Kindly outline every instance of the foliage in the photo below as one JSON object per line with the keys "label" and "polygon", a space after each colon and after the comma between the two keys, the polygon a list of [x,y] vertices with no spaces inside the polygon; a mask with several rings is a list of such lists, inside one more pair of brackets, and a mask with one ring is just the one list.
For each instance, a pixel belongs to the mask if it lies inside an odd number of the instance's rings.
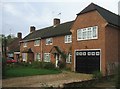
{"label": "foliage", "polygon": [[117,89],[119,89],[120,85],[120,71],[119,67],[120,69],[120,65],[119,63],[117,70],[117,74],[115,78],[116,86]]}
{"label": "foliage", "polygon": [[49,62],[43,62],[35,61],[31,63],[31,64],[23,62],[18,64],[25,67],[37,68],[42,69],[55,69],[55,65],[53,63]]}
{"label": "foliage", "polygon": [[43,64],[43,68],[48,69],[55,69],[55,65],[53,63],[49,62],[47,64],[47,62]]}
{"label": "foliage", "polygon": [[2,58],[2,78],[6,77],[5,76],[5,70],[6,62],[5,58]]}
{"label": "foliage", "polygon": [[[6,53],[7,55],[6,50],[8,49],[6,49],[8,44],[12,42],[13,41],[15,37],[10,35],[6,36],[4,34],[0,34],[0,47],[2,48],[2,55],[6,60]],[[1,46],[2,46],[3,47],[1,47]]]}
{"label": "foliage", "polygon": [[66,67],[66,63],[61,61],[59,61],[59,67],[60,69],[64,69]]}
{"label": "foliage", "polygon": [[34,68],[43,68],[43,62],[41,62],[35,61],[31,63],[31,66]]}
{"label": "foliage", "polygon": [[101,80],[102,78],[103,77],[101,72],[99,71],[94,71],[93,74],[93,79],[96,79]]}

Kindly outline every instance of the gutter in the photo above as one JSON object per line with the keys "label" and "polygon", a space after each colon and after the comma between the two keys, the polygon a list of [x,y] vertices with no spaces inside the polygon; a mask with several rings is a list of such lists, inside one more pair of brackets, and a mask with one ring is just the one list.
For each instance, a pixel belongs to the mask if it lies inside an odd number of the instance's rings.
{"label": "gutter", "polygon": [[27,42],[35,40],[38,40],[42,38],[40,37],[38,37],[38,38],[26,40],[19,41],[20,43],[23,42]]}

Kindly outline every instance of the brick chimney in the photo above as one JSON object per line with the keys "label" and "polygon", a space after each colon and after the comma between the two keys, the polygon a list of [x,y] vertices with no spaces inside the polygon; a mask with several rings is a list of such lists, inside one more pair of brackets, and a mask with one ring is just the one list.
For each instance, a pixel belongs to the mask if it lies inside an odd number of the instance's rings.
{"label": "brick chimney", "polygon": [[22,39],[22,33],[20,32],[18,32],[17,35],[18,38]]}
{"label": "brick chimney", "polygon": [[30,33],[34,32],[36,28],[34,26],[30,26]]}
{"label": "brick chimney", "polygon": [[56,18],[54,18],[53,23],[54,28],[55,27],[60,24],[60,19]]}

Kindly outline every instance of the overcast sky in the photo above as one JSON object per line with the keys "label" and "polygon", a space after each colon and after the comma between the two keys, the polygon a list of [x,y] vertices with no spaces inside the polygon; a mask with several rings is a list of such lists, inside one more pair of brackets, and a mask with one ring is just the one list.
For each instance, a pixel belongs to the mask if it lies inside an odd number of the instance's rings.
{"label": "overcast sky", "polygon": [[[16,36],[17,32],[22,32],[24,38],[28,33],[29,35],[29,28],[30,26],[34,26],[38,29],[39,29],[53,25],[53,18],[57,17],[61,19],[61,23],[74,20],[76,18],[76,14],[78,13],[91,3],[93,2],[94,3],[115,13],[118,14],[118,3],[120,0],[0,0],[1,1],[0,6],[0,19],[2,19],[2,21],[0,24],[0,29],[2,32],[2,33],[6,35],[13,34]],[[59,14],[60,13],[62,14]]]}

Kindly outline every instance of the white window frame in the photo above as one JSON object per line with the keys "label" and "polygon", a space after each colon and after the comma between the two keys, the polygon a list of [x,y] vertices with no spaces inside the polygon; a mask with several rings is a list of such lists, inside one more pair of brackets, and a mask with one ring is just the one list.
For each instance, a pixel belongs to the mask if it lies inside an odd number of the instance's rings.
{"label": "white window frame", "polygon": [[72,41],[72,35],[65,35],[64,41],[66,42],[64,43],[71,43]]}
{"label": "white window frame", "polygon": [[[53,43],[53,38],[47,38],[46,41],[46,46],[47,45],[52,45]],[[48,40],[52,40],[51,43],[48,43],[47,41],[50,41]]]}
{"label": "white window frame", "polygon": [[[35,61],[40,61],[41,59],[41,54],[39,53],[35,53]],[[38,57],[39,55],[39,59]]]}
{"label": "white window frame", "polygon": [[23,45],[23,47],[27,47],[27,42],[24,42]]}
{"label": "white window frame", "polygon": [[66,63],[71,63],[72,61],[72,55],[70,54],[68,54],[68,56],[66,60]]}
{"label": "white window frame", "polygon": [[94,27],[90,27],[79,29],[77,31],[77,39],[78,41],[87,40],[98,39],[98,26],[92,26]]}
{"label": "white window frame", "polygon": [[40,44],[40,40],[35,40],[34,42],[34,46],[39,46]]}
{"label": "white window frame", "polygon": [[[50,62],[51,61],[51,57],[50,53],[44,53],[44,62]],[[49,56],[49,60],[45,58],[46,55]]]}

